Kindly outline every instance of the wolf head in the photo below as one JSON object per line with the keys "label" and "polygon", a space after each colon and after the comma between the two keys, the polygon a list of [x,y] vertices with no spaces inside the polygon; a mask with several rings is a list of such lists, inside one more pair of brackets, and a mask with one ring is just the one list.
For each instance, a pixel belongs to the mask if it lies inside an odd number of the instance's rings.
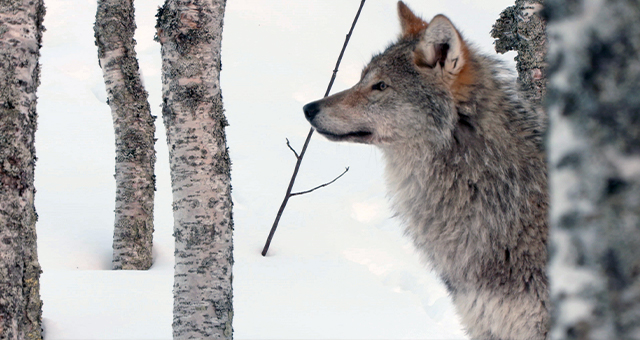
{"label": "wolf head", "polygon": [[350,89],[305,105],[303,109],[305,116],[318,132],[333,141],[347,141],[379,145],[388,145],[418,138],[427,138],[427,142],[442,144],[449,138],[458,119],[455,108],[455,100],[464,100],[469,82],[473,79],[472,67],[469,67],[469,49],[452,23],[443,15],[435,16],[429,24],[416,16],[401,0],[398,4],[398,10],[402,32],[399,40],[380,54],[375,56],[362,72],[361,80]]}

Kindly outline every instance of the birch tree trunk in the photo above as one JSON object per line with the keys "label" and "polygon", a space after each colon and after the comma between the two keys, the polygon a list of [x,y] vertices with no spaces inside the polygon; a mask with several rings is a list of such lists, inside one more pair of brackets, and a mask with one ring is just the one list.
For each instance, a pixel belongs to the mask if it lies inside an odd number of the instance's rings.
{"label": "birch tree trunk", "polygon": [[223,111],[219,74],[221,68],[220,53],[225,0],[168,0],[158,13],[157,38],[162,46],[163,90],[163,118],[167,133],[167,141],[169,149],[173,198],[175,251],[174,298],[174,314],[173,329],[174,339],[231,339],[233,310],[232,303],[232,231],[233,227],[230,176],[230,161],[227,150],[224,128],[227,124]]}
{"label": "birch tree trunk", "polygon": [[518,82],[521,89],[535,106],[541,106],[546,90],[545,58],[546,50],[546,23],[540,14],[543,7],[543,0],[516,0],[515,5],[504,10],[495,24],[491,32],[492,37],[496,39],[495,44],[496,52],[503,53],[514,50],[518,53],[515,59],[518,73]]}
{"label": "birch tree trunk", "polygon": [[36,91],[39,84],[40,68],[39,63],[39,51],[44,28],[42,23],[45,12],[44,3],[40,0],[0,1],[0,189],[0,339],[41,339],[42,307],[39,292],[39,279],[41,271],[37,256],[35,223],[37,219],[34,204],[34,177],[35,153],[34,140],[37,116],[36,109]]}
{"label": "birch tree trunk", "polygon": [[552,303],[555,309],[551,334],[552,339],[640,339],[640,19],[640,3],[636,1],[608,0],[579,0],[573,1],[547,0],[549,23],[549,87],[547,97],[550,126],[548,139],[551,204],[550,218],[551,226],[550,269]]}
{"label": "birch tree trunk", "polygon": [[138,63],[136,58],[134,34],[136,26],[134,16],[133,0],[99,0],[94,28],[99,61],[102,69],[114,125],[116,152],[115,168],[116,190],[115,218],[112,269],[146,270],[150,268],[152,261],[153,216],[155,183],[154,164],[156,159],[154,147],[155,119],[151,114],[146,92],[141,82]]}

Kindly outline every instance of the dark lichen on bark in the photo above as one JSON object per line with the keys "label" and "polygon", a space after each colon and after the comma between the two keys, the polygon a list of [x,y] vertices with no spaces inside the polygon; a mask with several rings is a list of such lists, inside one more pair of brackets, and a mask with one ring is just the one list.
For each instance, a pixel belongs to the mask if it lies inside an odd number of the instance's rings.
{"label": "dark lichen on bark", "polygon": [[537,105],[541,105],[546,91],[546,67],[544,58],[546,53],[546,22],[540,11],[544,4],[544,0],[516,0],[515,5],[509,7],[503,11],[491,30],[491,35],[495,40],[495,52],[504,53],[515,50],[518,54],[515,58],[518,75],[518,83],[530,101]]}

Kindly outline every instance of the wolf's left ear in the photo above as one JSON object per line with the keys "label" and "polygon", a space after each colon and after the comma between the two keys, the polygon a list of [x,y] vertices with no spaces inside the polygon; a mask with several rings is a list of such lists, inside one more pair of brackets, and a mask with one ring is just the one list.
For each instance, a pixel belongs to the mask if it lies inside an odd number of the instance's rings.
{"label": "wolf's left ear", "polygon": [[452,75],[456,75],[460,73],[465,63],[466,53],[466,46],[459,33],[447,17],[438,14],[429,24],[426,30],[423,34],[415,50],[415,61],[418,66],[433,68],[439,66],[446,72]]}

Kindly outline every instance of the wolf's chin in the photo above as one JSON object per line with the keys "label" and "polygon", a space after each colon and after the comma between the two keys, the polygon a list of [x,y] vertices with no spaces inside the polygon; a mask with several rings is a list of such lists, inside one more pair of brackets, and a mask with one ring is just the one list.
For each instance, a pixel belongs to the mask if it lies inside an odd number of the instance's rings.
{"label": "wolf's chin", "polygon": [[356,131],[344,134],[337,134],[326,131],[316,128],[317,131],[328,139],[332,141],[347,141],[363,143],[367,143],[367,144],[371,143],[373,133],[368,131]]}

